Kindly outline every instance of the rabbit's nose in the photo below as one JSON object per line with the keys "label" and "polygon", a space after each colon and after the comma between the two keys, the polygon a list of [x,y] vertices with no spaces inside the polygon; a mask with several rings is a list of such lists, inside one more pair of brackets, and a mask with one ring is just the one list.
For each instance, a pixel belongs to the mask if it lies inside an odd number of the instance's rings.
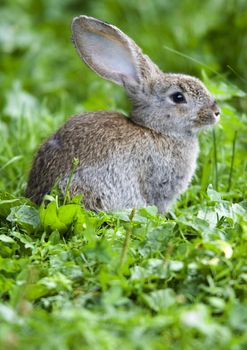
{"label": "rabbit's nose", "polygon": [[212,107],[213,112],[217,120],[218,119],[220,118],[221,111],[219,107],[215,101]]}

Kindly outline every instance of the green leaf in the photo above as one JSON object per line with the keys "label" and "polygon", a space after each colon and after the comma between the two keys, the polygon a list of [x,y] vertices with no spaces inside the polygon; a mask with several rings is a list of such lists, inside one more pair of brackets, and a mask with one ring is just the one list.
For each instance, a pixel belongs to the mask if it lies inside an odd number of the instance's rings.
{"label": "green leaf", "polygon": [[80,205],[76,204],[68,204],[58,207],[55,201],[48,203],[47,207],[41,206],[40,211],[40,219],[41,223],[45,230],[49,232],[58,230],[57,231],[61,233],[66,233],[73,224],[75,227],[75,232],[81,231],[83,223],[85,222],[85,217],[82,209]]}
{"label": "green leaf", "polygon": [[6,218],[9,214],[12,207],[14,207],[18,206],[27,202],[27,200],[23,198],[17,198],[10,194],[6,192],[1,192],[0,190],[0,217],[2,217]]}
{"label": "green leaf", "polygon": [[79,217],[82,219],[83,219],[82,209],[81,209],[80,205],[74,204],[67,204],[69,205],[64,205],[59,208],[58,211],[58,219],[68,227],[74,223]]}
{"label": "green leaf", "polygon": [[151,292],[149,295],[144,294],[143,297],[144,300],[151,309],[157,312],[161,312],[161,311],[166,309],[172,305],[176,304],[176,297],[174,291],[171,289],[167,288],[167,289],[160,290]]}
{"label": "green leaf", "polygon": [[0,241],[4,242],[5,243],[15,243],[15,241],[10,237],[4,234],[0,234]]}
{"label": "green leaf", "polygon": [[207,189],[207,194],[211,201],[220,201],[221,199],[221,194],[213,189],[213,188],[212,184],[210,184]]}
{"label": "green leaf", "polygon": [[40,222],[38,210],[36,208],[26,205],[23,205],[11,208],[11,211],[7,218],[7,220],[11,222],[16,224],[25,230],[29,232],[31,232],[35,230],[39,226]]}
{"label": "green leaf", "polygon": [[40,208],[40,220],[42,227],[43,225],[44,230],[49,232],[57,230],[62,233],[66,232],[68,228],[67,228],[66,224],[61,221],[58,216],[58,209],[56,203],[57,202],[51,202],[46,206],[48,207],[42,206]]}

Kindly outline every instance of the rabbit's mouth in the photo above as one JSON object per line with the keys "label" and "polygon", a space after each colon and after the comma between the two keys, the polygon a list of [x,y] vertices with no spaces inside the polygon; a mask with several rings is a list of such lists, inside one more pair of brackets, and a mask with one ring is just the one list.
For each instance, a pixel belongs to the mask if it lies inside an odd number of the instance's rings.
{"label": "rabbit's mouth", "polygon": [[201,127],[213,125],[218,123],[220,119],[220,110],[219,108],[215,103],[212,108],[208,109],[201,109],[199,112],[198,117],[196,121],[196,125],[197,127]]}
{"label": "rabbit's mouth", "polygon": [[214,124],[218,123],[220,119],[221,111],[217,104],[216,105],[216,101],[213,105],[212,110],[213,115],[214,119]]}

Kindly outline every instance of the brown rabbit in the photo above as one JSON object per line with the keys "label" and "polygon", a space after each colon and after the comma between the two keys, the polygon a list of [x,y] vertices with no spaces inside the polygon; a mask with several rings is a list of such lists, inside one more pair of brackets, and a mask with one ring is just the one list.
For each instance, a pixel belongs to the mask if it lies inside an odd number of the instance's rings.
{"label": "brown rabbit", "polygon": [[173,200],[186,189],[195,171],[198,152],[197,134],[199,130],[216,123],[219,119],[220,111],[213,97],[199,79],[187,75],[164,73],[152,62],[130,38],[114,26],[91,17],[79,16],[72,21],[73,38],[77,51],[86,64],[102,77],[123,86],[134,105],[129,118],[119,113],[107,111],[83,113],[72,118],[41,146],[34,160],[27,187],[26,195],[37,203],[41,203],[44,195],[50,191],[55,182],[59,179],[59,186],[64,194],[67,185],[73,159],[78,157],[79,163],[72,177],[70,188],[70,195],[83,194],[85,207],[94,210],[113,210],[125,208],[137,208],[155,204],[161,212],[165,212]]}

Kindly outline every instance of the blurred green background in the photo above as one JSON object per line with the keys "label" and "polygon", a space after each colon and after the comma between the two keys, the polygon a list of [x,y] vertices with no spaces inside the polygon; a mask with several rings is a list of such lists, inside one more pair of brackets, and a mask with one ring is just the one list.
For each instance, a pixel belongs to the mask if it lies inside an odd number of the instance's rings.
{"label": "blurred green background", "polygon": [[[205,1],[177,0],[139,0],[135,1],[127,0],[27,0],[1,0],[0,45],[1,50],[0,81],[2,89],[7,90],[12,86],[14,81],[20,81],[23,88],[38,97],[52,96],[55,100],[65,93],[69,94],[72,99],[81,100],[87,98],[89,93],[88,84],[98,80],[79,60],[71,42],[70,24],[73,17],[82,14],[94,16],[117,25],[137,42],[143,49],[165,71],[182,72],[199,75],[203,68],[212,76],[214,71],[222,74],[242,87],[246,86],[247,78],[247,0],[209,0]],[[181,55],[172,51],[177,50]]]}
{"label": "blurred green background", "polygon": [[[18,193],[23,193],[28,170],[31,164],[32,157],[39,144],[71,115],[83,110],[111,109],[128,111],[129,107],[123,89],[98,77],[81,62],[72,44],[70,27],[72,18],[82,14],[93,16],[116,25],[136,41],[143,49],[164,71],[181,72],[201,77],[204,71],[204,80],[219,101],[224,112],[221,127],[225,136],[220,133],[217,142],[221,139],[222,143],[226,149],[225,153],[220,152],[217,161],[222,162],[222,175],[230,171],[232,156],[231,152],[234,132],[238,130],[237,145],[241,151],[238,160],[242,167],[239,173],[245,171],[246,145],[246,114],[247,104],[243,91],[246,91],[247,73],[247,0],[209,0],[205,1],[175,0],[121,0],[1,0],[0,11],[0,89],[1,93],[0,106],[0,130],[2,137],[0,148],[0,188]],[[210,147],[212,140],[206,137],[202,147],[203,155],[210,158],[213,151]],[[205,178],[216,169],[209,169],[207,164]],[[223,102],[231,99],[230,105]]]}

